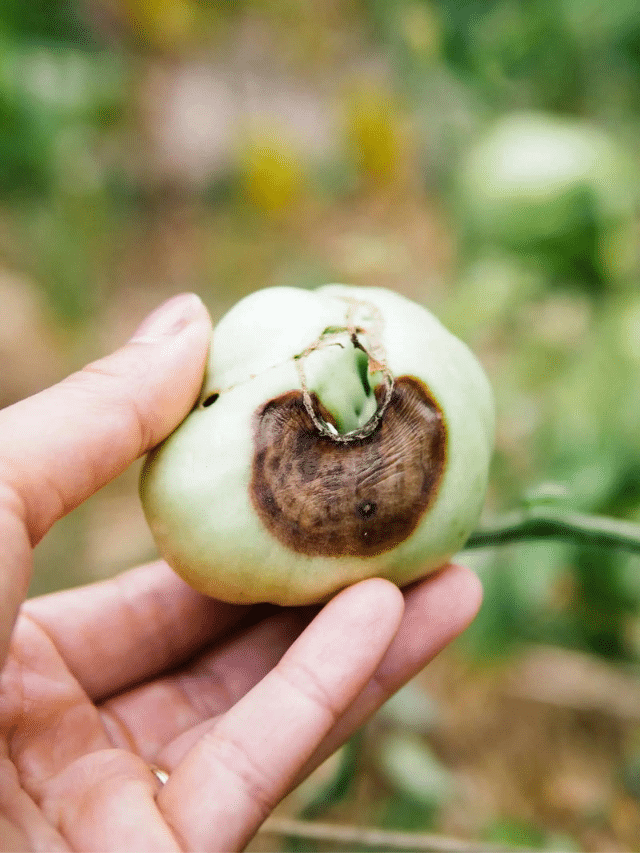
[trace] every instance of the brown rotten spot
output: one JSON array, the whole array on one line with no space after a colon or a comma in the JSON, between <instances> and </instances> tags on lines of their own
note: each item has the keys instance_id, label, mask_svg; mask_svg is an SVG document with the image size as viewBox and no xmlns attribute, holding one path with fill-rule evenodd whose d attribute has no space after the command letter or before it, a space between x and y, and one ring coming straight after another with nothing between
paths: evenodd
<instances>
[{"instance_id":1,"label":"brown rotten spot","mask_svg":"<svg viewBox=\"0 0 640 853\"><path fill-rule=\"evenodd\" d=\"M446 429L441 409L422 383L413 377L405 376L395 380L392 396L380 422L372 434L347 443L341 443L320 432L305 408L303 391L291 391L269 401L258 410L255 417L251 488L252 501L262 522L281 543L303 555L336 557L347 556L370 557L392 549L411 534L438 493L446 461ZM325 421L334 423L326 409L312 396L315 411ZM379 407L384 390L381 385L376 391Z\"/></svg>"}]
</instances>

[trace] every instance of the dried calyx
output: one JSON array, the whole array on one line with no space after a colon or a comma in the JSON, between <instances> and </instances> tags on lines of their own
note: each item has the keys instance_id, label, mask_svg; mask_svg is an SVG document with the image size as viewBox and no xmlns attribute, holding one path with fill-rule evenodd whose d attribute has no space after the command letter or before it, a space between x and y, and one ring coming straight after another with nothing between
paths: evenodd
<instances>
[{"instance_id":1,"label":"dried calyx","mask_svg":"<svg viewBox=\"0 0 640 853\"><path fill-rule=\"evenodd\" d=\"M384 415L393 395L394 379L384 360L382 346L374 339L376 358L363 342L365 329L346 326L342 328L330 327L324 330L321 336L302 353L295 357L305 409L319 432L336 442L345 444L365 438L374 432ZM311 392L306 374L305 363L315 355L326 353L329 346L342 351L322 359ZM314 402L314 395L333 417L333 421L321 416ZM376 393L379 386L383 388L382 393Z\"/></svg>"}]
</instances>

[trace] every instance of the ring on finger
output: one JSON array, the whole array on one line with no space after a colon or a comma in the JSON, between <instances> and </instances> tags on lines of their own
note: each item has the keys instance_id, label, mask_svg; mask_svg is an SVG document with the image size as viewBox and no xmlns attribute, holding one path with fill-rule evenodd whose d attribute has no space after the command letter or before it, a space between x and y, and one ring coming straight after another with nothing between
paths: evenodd
<instances>
[{"instance_id":1,"label":"ring on finger","mask_svg":"<svg viewBox=\"0 0 640 853\"><path fill-rule=\"evenodd\" d=\"M155 765L149 765L149 768L151 771L162 785L165 785L169 778L169 773L165 770Z\"/></svg>"}]
</instances>

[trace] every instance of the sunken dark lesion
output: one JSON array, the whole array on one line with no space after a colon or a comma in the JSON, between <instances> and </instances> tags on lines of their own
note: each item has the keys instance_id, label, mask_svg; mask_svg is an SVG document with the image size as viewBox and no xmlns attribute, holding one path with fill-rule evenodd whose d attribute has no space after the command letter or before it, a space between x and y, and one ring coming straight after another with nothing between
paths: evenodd
<instances>
[{"instance_id":1,"label":"sunken dark lesion","mask_svg":"<svg viewBox=\"0 0 640 853\"><path fill-rule=\"evenodd\" d=\"M252 502L263 524L282 544L303 555L338 557L345 556L370 557L392 549L411 535L439 492L446 464L447 450L447 429L441 408L422 382L410 375L395 379L391 400L383 417L370 435L347 444L337 442L318 431L305 407L301 390L287 392L261 406L254 417L254 449L250 489ZM336 424L329 413L314 396L313 407L326 422ZM385 390L380 388L375 390L379 403Z\"/></svg>"}]
</instances>

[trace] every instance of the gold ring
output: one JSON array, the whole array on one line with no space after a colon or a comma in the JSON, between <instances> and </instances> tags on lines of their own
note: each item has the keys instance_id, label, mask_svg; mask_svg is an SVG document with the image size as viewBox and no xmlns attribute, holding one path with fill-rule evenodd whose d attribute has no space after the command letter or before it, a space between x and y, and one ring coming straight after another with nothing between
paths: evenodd
<instances>
[{"instance_id":1,"label":"gold ring","mask_svg":"<svg viewBox=\"0 0 640 853\"><path fill-rule=\"evenodd\" d=\"M169 780L169 773L165 770L162 769L154 765L149 765L149 768L163 786Z\"/></svg>"}]
</instances>

